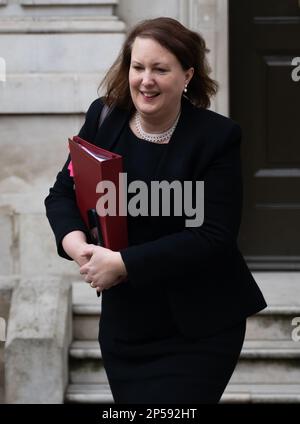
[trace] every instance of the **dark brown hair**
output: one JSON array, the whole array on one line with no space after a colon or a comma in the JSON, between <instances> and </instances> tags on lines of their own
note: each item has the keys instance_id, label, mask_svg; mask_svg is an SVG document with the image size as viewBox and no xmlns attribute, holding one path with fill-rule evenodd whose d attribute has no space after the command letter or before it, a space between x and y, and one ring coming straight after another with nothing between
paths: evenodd
<instances>
[{"instance_id":1,"label":"dark brown hair","mask_svg":"<svg viewBox=\"0 0 300 424\"><path fill-rule=\"evenodd\" d=\"M194 74L188 86L188 91L184 94L195 106L207 108L210 106L210 98L217 93L217 83L209 77L210 69L206 56L209 51L203 38L197 33L188 29L175 19L163 17L143 21L137 24L128 34L119 55L100 84L99 89L103 87L105 91L104 96L108 105L114 104L122 108L130 110L133 108L133 104L130 93L128 76L131 60L131 54L132 46L136 37L151 38L175 55L184 70L194 67Z\"/></svg>"}]
</instances>

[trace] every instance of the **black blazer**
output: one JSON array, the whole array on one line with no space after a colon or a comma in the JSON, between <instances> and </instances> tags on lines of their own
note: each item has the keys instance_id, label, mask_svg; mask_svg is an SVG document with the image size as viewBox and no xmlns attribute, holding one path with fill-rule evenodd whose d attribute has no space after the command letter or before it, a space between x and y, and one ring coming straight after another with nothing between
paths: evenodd
<instances>
[{"instance_id":1,"label":"black blazer","mask_svg":"<svg viewBox=\"0 0 300 424\"><path fill-rule=\"evenodd\" d=\"M240 157L241 128L233 121L212 111L194 107L188 100L183 99L181 116L171 139L155 170L152 180L193 180L204 181L204 223L199 227L185 227L184 222L187 217L151 217L153 236L149 241L120 250L130 279L125 284L131 284L133 288L149 293L149 289L155 291L155 287L164 287L175 322L182 332L189 336L207 336L228 327L257 312L266 307L266 303L237 246L237 238L240 225L242 205L242 183ZM45 201L47 216L55 235L59 254L63 257L70 259L63 250L61 242L64 236L72 230L83 230L89 239L87 230L77 210L72 180L67 169L69 157ZM79 134L83 138L106 149L113 150L114 145L129 118L129 113L116 107L98 130L99 115L103 106L99 98L90 105L85 122Z\"/></svg>"}]
</instances>

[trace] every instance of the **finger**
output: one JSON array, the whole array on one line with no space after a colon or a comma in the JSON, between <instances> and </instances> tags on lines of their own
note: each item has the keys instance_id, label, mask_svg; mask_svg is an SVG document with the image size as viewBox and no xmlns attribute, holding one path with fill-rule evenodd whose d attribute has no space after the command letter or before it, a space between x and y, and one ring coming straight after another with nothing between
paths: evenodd
<instances>
[{"instance_id":1,"label":"finger","mask_svg":"<svg viewBox=\"0 0 300 424\"><path fill-rule=\"evenodd\" d=\"M92 278L90 278L87 274L84 278L85 282L87 282L89 284L93 281Z\"/></svg>"},{"instance_id":2,"label":"finger","mask_svg":"<svg viewBox=\"0 0 300 424\"><path fill-rule=\"evenodd\" d=\"M81 266L79 271L81 275L84 275L88 273L89 269L87 265L86 264L82 266Z\"/></svg>"}]
</instances>

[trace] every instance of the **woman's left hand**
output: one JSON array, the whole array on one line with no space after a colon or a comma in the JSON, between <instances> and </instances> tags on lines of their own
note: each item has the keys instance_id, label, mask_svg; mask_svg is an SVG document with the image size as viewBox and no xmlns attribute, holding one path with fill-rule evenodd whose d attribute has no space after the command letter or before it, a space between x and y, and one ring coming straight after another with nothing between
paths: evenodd
<instances>
[{"instance_id":1,"label":"woman's left hand","mask_svg":"<svg viewBox=\"0 0 300 424\"><path fill-rule=\"evenodd\" d=\"M89 261L87 263L80 267L80 274L83 275L86 282L92 284L91 287L96 288L100 292L106 289L108 289L118 284L127 279L127 273L125 265L119 252L116 252L100 246L92 245L88 245L82 253L82 255L91 256Z\"/></svg>"}]
</instances>

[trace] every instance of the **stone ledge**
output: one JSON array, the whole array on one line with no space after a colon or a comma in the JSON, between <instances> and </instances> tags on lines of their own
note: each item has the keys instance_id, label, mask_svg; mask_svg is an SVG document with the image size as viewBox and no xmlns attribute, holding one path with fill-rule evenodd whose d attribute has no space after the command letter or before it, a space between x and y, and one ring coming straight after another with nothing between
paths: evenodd
<instances>
[{"instance_id":1,"label":"stone ledge","mask_svg":"<svg viewBox=\"0 0 300 424\"><path fill-rule=\"evenodd\" d=\"M72 289L73 297L72 301L73 305L73 312L80 315L85 314L99 314L101 311L102 298L101 296L98 298L95 292L95 289L92 289L89 284L83 281L77 281L72 283Z\"/></svg>"},{"instance_id":2,"label":"stone ledge","mask_svg":"<svg viewBox=\"0 0 300 424\"><path fill-rule=\"evenodd\" d=\"M300 316L300 307L286 306L271 306L257 313L254 317L271 316L275 315L284 316ZM83 304L78 303L73 305L73 313L76 315L100 315L101 311L101 306L96 304L89 304L81 303ZM248 318L252 320L254 316Z\"/></svg>"},{"instance_id":3,"label":"stone ledge","mask_svg":"<svg viewBox=\"0 0 300 424\"><path fill-rule=\"evenodd\" d=\"M7 76L7 81L0 90L1 101L0 106L0 114L11 114L15 115L20 114L71 114L86 113L91 101L98 97L97 90L99 83L104 75L99 69L99 73L86 74L71 73L51 74L47 73L31 74L11 74ZM30 98L30 102L20 102L20 95L24 98ZM46 94L41 96L40 92ZM48 96L47 93L53 94Z\"/></svg>"},{"instance_id":4,"label":"stone ledge","mask_svg":"<svg viewBox=\"0 0 300 424\"><path fill-rule=\"evenodd\" d=\"M101 306L94 305L76 304L78 305L73 305L73 314L77 315L86 316L86 315L91 316L98 316L98 318L101 314Z\"/></svg>"},{"instance_id":5,"label":"stone ledge","mask_svg":"<svg viewBox=\"0 0 300 424\"><path fill-rule=\"evenodd\" d=\"M282 384L270 385L242 385L232 384L227 387L221 399L221 403L300 403L300 385L286 385ZM108 384L72 384L68 386L66 394L66 402L79 403L113 403L113 398Z\"/></svg>"},{"instance_id":6,"label":"stone ledge","mask_svg":"<svg viewBox=\"0 0 300 424\"><path fill-rule=\"evenodd\" d=\"M300 384L274 384L270 385L266 384L229 384L221 399L221 403L300 403Z\"/></svg>"},{"instance_id":7,"label":"stone ledge","mask_svg":"<svg viewBox=\"0 0 300 424\"><path fill-rule=\"evenodd\" d=\"M259 312L257 315L264 316L276 315L285 316L300 316L300 305L295 306L291 305L270 305L265 309Z\"/></svg>"},{"instance_id":8,"label":"stone ledge","mask_svg":"<svg viewBox=\"0 0 300 424\"><path fill-rule=\"evenodd\" d=\"M93 5L118 5L119 1L120 0L21 0L21 5L26 6L58 6L56 5L65 6L71 6L82 5L86 6Z\"/></svg>"},{"instance_id":9,"label":"stone ledge","mask_svg":"<svg viewBox=\"0 0 300 424\"><path fill-rule=\"evenodd\" d=\"M253 276L263 293L266 299L267 305L280 306L291 306L296 307L300 306L300 272L288 272L290 271L283 272L277 271L279 272L252 272Z\"/></svg>"},{"instance_id":10,"label":"stone ledge","mask_svg":"<svg viewBox=\"0 0 300 424\"><path fill-rule=\"evenodd\" d=\"M112 394L110 388L108 384L72 384L68 386L66 394L66 399L65 397L66 402L75 403L114 403Z\"/></svg>"},{"instance_id":11,"label":"stone ledge","mask_svg":"<svg viewBox=\"0 0 300 424\"><path fill-rule=\"evenodd\" d=\"M65 16L61 17L57 16L41 17L42 16L24 17L9 16L9 17L0 17L0 33L5 34L36 33L34 34L55 33L123 33L126 29L126 25L116 17L112 16L88 16L84 17L76 16Z\"/></svg>"},{"instance_id":12,"label":"stone ledge","mask_svg":"<svg viewBox=\"0 0 300 424\"><path fill-rule=\"evenodd\" d=\"M262 341L246 340L241 353L241 360L264 359L296 359L300 358L300 343L283 341ZM70 348L70 356L75 358L82 359L86 358L93 359L101 358L101 353L99 345L97 341L85 340L74 341Z\"/></svg>"},{"instance_id":13,"label":"stone ledge","mask_svg":"<svg viewBox=\"0 0 300 424\"><path fill-rule=\"evenodd\" d=\"M287 341L267 340L268 341L262 340L246 340L243 346L241 354L241 359L291 359L300 358L300 342Z\"/></svg>"},{"instance_id":14,"label":"stone ledge","mask_svg":"<svg viewBox=\"0 0 300 424\"><path fill-rule=\"evenodd\" d=\"M96 341L74 341L71 345L69 353L71 358L82 359L101 359L102 357L101 351L99 345L100 344Z\"/></svg>"}]
</instances>

